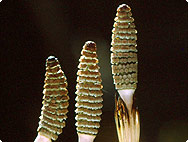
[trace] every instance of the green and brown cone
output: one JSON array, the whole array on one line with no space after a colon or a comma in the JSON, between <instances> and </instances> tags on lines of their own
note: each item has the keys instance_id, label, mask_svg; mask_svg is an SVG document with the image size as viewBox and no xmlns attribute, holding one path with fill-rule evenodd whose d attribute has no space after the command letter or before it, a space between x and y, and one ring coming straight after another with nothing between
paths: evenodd
<instances>
[{"instance_id":1,"label":"green and brown cone","mask_svg":"<svg viewBox=\"0 0 188 142\"><path fill-rule=\"evenodd\" d=\"M83 47L81 54L82 55L79 60L80 62L78 66L79 69L77 73L78 77L77 76L77 81L76 90L77 88L76 95L77 93L76 101L77 101L76 105L77 109L75 110L76 114L76 118L77 122L76 121L77 131L78 133L92 135L97 135L100 126L99 121L100 123L101 119L100 115L102 114L102 100L103 102L102 95L103 95L101 81L102 83L101 76L99 69L98 62L96 50L97 50L96 45L93 41L87 41Z\"/></svg>"},{"instance_id":2,"label":"green and brown cone","mask_svg":"<svg viewBox=\"0 0 188 142\"><path fill-rule=\"evenodd\" d=\"M40 134L45 136L53 140L55 140L59 137L57 136L62 133L62 128L65 127L65 121L67 117L68 108L69 104L68 102L69 98L67 88L67 80L64 73L61 69L58 59L53 56L49 56L47 60L46 61L46 72L45 77L43 95L44 93L43 99L43 103L42 101L43 106L41 110L41 114L39 124L39 126L37 130Z\"/></svg>"},{"instance_id":3,"label":"green and brown cone","mask_svg":"<svg viewBox=\"0 0 188 142\"><path fill-rule=\"evenodd\" d=\"M132 89L136 89L137 85L137 63L138 65L137 56L137 51L136 46L137 46L136 42L137 38L137 31L135 28L134 19L130 16L132 16L131 9L128 5L124 4L121 4L117 9L116 18L115 16L115 21L112 32L112 39L111 46L112 44L111 51L112 51L111 56L112 71L114 83L117 90Z\"/></svg>"}]
</instances>

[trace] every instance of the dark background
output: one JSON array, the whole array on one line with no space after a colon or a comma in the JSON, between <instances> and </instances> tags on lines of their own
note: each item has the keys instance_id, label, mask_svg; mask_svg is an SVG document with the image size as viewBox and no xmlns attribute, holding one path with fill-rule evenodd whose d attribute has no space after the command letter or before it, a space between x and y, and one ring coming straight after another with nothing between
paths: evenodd
<instances>
[{"instance_id":1,"label":"dark background","mask_svg":"<svg viewBox=\"0 0 188 142\"><path fill-rule=\"evenodd\" d=\"M54 55L58 58L65 73L68 79L69 86L70 104L67 122L62 134L58 138L57 142L77 142L77 136L75 126L74 113L76 76L78 61L82 47L85 41L92 40L97 43L100 69L102 76L104 88L104 105L101 126L95 142L118 142L113 115L114 107L114 95L115 91L112 79L110 64L110 54L111 32L114 19L118 5L124 3L128 4L132 9L133 15L138 32L138 37L139 79L138 87L136 91L136 96L139 108L141 120L141 142L185 142L188 138L188 120L187 89L188 77L187 71L188 23L188 3L184 0L159 1L141 0L138 1L134 0L120 1L112 0L63 0L15 1L3 0L0 4L0 90L0 139L4 142L33 142L37 134L37 130L39 120L42 98L43 85L45 70L45 60L50 55Z\"/></svg>"}]
</instances>

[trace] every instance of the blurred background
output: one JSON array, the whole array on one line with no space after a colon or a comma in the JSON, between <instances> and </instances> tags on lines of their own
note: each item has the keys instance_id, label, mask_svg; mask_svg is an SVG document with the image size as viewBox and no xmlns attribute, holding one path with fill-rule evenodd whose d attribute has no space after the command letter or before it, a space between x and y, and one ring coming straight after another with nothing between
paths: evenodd
<instances>
[{"instance_id":1,"label":"blurred background","mask_svg":"<svg viewBox=\"0 0 188 142\"><path fill-rule=\"evenodd\" d=\"M3 0L0 4L0 99L0 139L4 142L33 142L37 134L37 130L41 108L43 86L45 70L45 60L50 55L55 55L59 60L62 68L68 79L69 86L70 104L67 122L62 134L58 138L57 142L77 142L77 136L75 126L75 112L74 114L76 76L78 61L82 47L87 40L92 40L96 42L98 49L99 65L103 81L104 105L101 126L95 142L118 142L114 120L114 97L115 91L112 79L110 63L111 32L117 7L124 2L132 8L133 15L138 32L138 39L137 43L139 64L139 80L138 87L135 94L139 108L141 125L141 138L140 142L185 142L188 138L188 108L187 97L188 93L187 89L188 79L187 53L188 41L188 3L184 0L159 1L135 0L81 0L77 1L71 0L61 0L19 1Z\"/></svg>"}]
</instances>

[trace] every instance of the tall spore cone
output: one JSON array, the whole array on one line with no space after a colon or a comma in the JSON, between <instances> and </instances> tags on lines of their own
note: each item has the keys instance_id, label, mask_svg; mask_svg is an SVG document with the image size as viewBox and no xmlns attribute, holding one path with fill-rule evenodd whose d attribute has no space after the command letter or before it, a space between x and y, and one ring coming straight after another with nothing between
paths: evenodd
<instances>
[{"instance_id":1,"label":"tall spore cone","mask_svg":"<svg viewBox=\"0 0 188 142\"><path fill-rule=\"evenodd\" d=\"M111 54L112 72L115 86L117 90L132 89L136 89L137 77L137 51L136 46L137 34L136 36L137 31L135 28L134 19L130 16L132 16L131 9L128 5L124 4L123 4L118 7L114 25L114 27L112 31L112 40L111 45L112 45L111 49L112 53Z\"/></svg>"},{"instance_id":2,"label":"tall spore cone","mask_svg":"<svg viewBox=\"0 0 188 142\"><path fill-rule=\"evenodd\" d=\"M133 96L137 86L137 64L138 66L137 55L136 42L137 38L136 33L137 35L137 31L135 28L134 19L130 16L132 16L131 9L128 5L122 3L117 9L117 11L113 30L112 31L112 39L111 46L112 44L111 51L112 51L111 55L112 71L115 87L117 90L118 94L116 98L115 104L116 108L115 113L116 126L119 140L121 142L139 142L140 131L139 114L134 101Z\"/></svg>"},{"instance_id":3,"label":"tall spore cone","mask_svg":"<svg viewBox=\"0 0 188 142\"><path fill-rule=\"evenodd\" d=\"M46 61L46 71L45 78L46 76L44 83L45 83L43 93L44 94L42 103L43 105L40 118L38 130L37 130L39 134L47 137L50 139L55 140L59 137L57 136L62 133L62 128L65 127L65 121L67 117L67 112L68 112L67 108L69 105L68 101L69 99L68 92L66 88L67 87L67 83L66 78L64 73L61 69L58 59L53 56L49 56L47 60Z\"/></svg>"},{"instance_id":4,"label":"tall spore cone","mask_svg":"<svg viewBox=\"0 0 188 142\"><path fill-rule=\"evenodd\" d=\"M102 92L102 88L103 86L101 84L102 80L101 79L101 75L99 71L98 61L96 52L97 48L95 43L91 41L89 41L85 43L81 52L80 62L78 66L79 69L77 73L78 77L77 78L77 83L76 90L77 88L76 95L77 93L76 102L77 100L76 107L77 107L76 112L77 113L76 117L77 123L76 121L77 130L78 134L97 135L98 131L98 129L100 126L99 122L101 121L101 117L100 116L102 113L101 109L103 105L102 104L103 99L102 98L103 93Z\"/></svg>"}]
</instances>

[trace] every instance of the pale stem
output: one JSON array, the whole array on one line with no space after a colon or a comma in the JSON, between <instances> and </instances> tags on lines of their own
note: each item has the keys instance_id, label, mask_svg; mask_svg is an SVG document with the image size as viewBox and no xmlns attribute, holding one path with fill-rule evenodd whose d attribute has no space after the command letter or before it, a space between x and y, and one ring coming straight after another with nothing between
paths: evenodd
<instances>
[{"instance_id":1,"label":"pale stem","mask_svg":"<svg viewBox=\"0 0 188 142\"><path fill-rule=\"evenodd\" d=\"M118 90L118 92L122 99L126 105L129 113L130 116L131 114L131 113L133 102L133 97L135 90L136 89L126 89L124 90Z\"/></svg>"},{"instance_id":2,"label":"pale stem","mask_svg":"<svg viewBox=\"0 0 188 142\"><path fill-rule=\"evenodd\" d=\"M139 142L140 134L140 127L139 116L138 109L136 112L136 142Z\"/></svg>"},{"instance_id":3,"label":"pale stem","mask_svg":"<svg viewBox=\"0 0 188 142\"><path fill-rule=\"evenodd\" d=\"M91 135L83 134L78 133L78 142L93 142L96 136Z\"/></svg>"},{"instance_id":4,"label":"pale stem","mask_svg":"<svg viewBox=\"0 0 188 142\"><path fill-rule=\"evenodd\" d=\"M133 105L133 98L134 92L135 90L131 89L133 90L129 89L131 90L118 90L118 92L121 97L115 99L116 108L115 113L116 125L119 141L120 142L139 142L140 132L139 114L137 109ZM126 110L127 109L129 110Z\"/></svg>"},{"instance_id":5,"label":"pale stem","mask_svg":"<svg viewBox=\"0 0 188 142\"><path fill-rule=\"evenodd\" d=\"M34 142L52 142L51 139L45 136L38 134Z\"/></svg>"}]
</instances>

